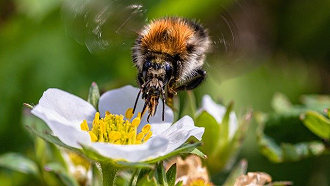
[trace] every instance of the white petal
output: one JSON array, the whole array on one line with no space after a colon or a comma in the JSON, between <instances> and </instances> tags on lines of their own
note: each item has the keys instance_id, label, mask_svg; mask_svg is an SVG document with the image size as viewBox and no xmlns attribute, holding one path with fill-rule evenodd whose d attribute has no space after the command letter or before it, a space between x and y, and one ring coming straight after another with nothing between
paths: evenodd
<instances>
[{"instance_id":1,"label":"white petal","mask_svg":"<svg viewBox=\"0 0 330 186\"><path fill-rule=\"evenodd\" d=\"M187 141L189 137L193 136L197 138L200 141L204 132L204 128L202 127L196 127L194 126L194 122L192 118L188 116L185 116L171 126L170 128L163 132L160 136L162 136L168 139L169 143L167 148L164 152L163 154L165 155L174 150L180 146Z\"/></svg>"},{"instance_id":2,"label":"white petal","mask_svg":"<svg viewBox=\"0 0 330 186\"><path fill-rule=\"evenodd\" d=\"M80 144L86 144L86 145L91 143L90 141L90 137L88 133L77 129L73 127L62 123L58 123L57 121L46 121L47 125L49 126L52 131L54 136L58 137L63 143L69 146L77 148L81 148Z\"/></svg>"},{"instance_id":3,"label":"white petal","mask_svg":"<svg viewBox=\"0 0 330 186\"><path fill-rule=\"evenodd\" d=\"M135 103L136 97L138 93L139 89L129 85L117 89L111 90L105 93L100 97L99 106L99 110L101 114L101 116L104 116L105 111L109 111L111 113L116 114L120 114L125 115L126 110L129 108L133 108ZM162 121L162 103L160 102L157 107L157 111L155 115L156 116L151 117L149 121L150 121L151 124L157 124L172 123L174 118L174 115L172 110L166 105L165 108L165 121ZM143 101L140 95L136 109L135 114L137 117L137 113L142 111L144 103L144 99ZM139 128L142 128L145 124L150 122L146 122L146 115L145 115L142 120L140 125Z\"/></svg>"},{"instance_id":4,"label":"white petal","mask_svg":"<svg viewBox=\"0 0 330 186\"><path fill-rule=\"evenodd\" d=\"M166 149L168 144L168 140L165 138L156 136L151 138L145 143L137 145L118 145L107 143L92 143L91 145L97 152L106 157L111 158L117 160L125 160L131 162L137 162L146 160L157 157Z\"/></svg>"},{"instance_id":5,"label":"white petal","mask_svg":"<svg viewBox=\"0 0 330 186\"><path fill-rule=\"evenodd\" d=\"M32 109L31 113L37 116L45 121L49 125L50 122L55 121L61 124L68 125L80 130L80 125L83 120L87 120L88 123L91 123L94 117L96 111L94 107L86 101L76 96L61 90L52 88L45 91L38 104Z\"/></svg>"},{"instance_id":6,"label":"white petal","mask_svg":"<svg viewBox=\"0 0 330 186\"><path fill-rule=\"evenodd\" d=\"M202 111L206 111L207 112L215 118L218 123L221 123L226 111L226 107L223 106L219 104L216 104L209 95L204 95L202 101L202 105L200 109L198 110L197 115L201 113ZM229 137L232 137L234 134L238 126L237 118L235 113L233 112L231 112L229 118Z\"/></svg>"}]
</instances>

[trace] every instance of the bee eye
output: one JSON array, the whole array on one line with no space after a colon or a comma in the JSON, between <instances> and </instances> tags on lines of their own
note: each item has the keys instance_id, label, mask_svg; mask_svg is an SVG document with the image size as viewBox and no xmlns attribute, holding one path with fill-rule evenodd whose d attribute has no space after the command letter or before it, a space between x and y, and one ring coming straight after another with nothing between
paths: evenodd
<instances>
[{"instance_id":1,"label":"bee eye","mask_svg":"<svg viewBox=\"0 0 330 186\"><path fill-rule=\"evenodd\" d=\"M146 61L143 65L142 73L144 80L146 77L146 75L148 70L151 66L151 62L150 61Z\"/></svg>"},{"instance_id":2,"label":"bee eye","mask_svg":"<svg viewBox=\"0 0 330 186\"><path fill-rule=\"evenodd\" d=\"M146 61L143 66L144 68L144 70L148 70L149 67L151 67L151 62L150 61Z\"/></svg>"},{"instance_id":3,"label":"bee eye","mask_svg":"<svg viewBox=\"0 0 330 186\"><path fill-rule=\"evenodd\" d=\"M166 77L165 78L167 82L170 78L171 78L173 70L172 71L172 66L168 63L166 61L164 68L165 66Z\"/></svg>"}]
</instances>

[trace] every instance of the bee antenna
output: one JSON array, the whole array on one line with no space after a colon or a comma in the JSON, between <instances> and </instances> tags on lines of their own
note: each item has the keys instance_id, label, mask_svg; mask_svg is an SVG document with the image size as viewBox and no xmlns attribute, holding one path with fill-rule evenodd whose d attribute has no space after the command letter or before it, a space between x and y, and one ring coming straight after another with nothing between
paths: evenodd
<instances>
[{"instance_id":1,"label":"bee antenna","mask_svg":"<svg viewBox=\"0 0 330 186\"><path fill-rule=\"evenodd\" d=\"M133 115L135 111L137 105L138 99L139 98L141 93L141 88L140 91L139 91L137 96L135 102L133 110Z\"/></svg>"}]
</instances>

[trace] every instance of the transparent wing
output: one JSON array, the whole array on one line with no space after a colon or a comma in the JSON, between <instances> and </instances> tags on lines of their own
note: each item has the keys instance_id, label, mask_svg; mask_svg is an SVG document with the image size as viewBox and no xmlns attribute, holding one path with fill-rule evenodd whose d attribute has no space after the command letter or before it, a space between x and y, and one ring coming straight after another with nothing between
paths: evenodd
<instances>
[{"instance_id":1,"label":"transparent wing","mask_svg":"<svg viewBox=\"0 0 330 186\"><path fill-rule=\"evenodd\" d=\"M63 15L68 33L75 38L77 42L85 45L91 53L101 51L113 46L117 47L121 45L131 44L134 40L138 31L145 23L145 10L142 3L138 1L126 0L65 0L63 6Z\"/></svg>"}]
</instances>

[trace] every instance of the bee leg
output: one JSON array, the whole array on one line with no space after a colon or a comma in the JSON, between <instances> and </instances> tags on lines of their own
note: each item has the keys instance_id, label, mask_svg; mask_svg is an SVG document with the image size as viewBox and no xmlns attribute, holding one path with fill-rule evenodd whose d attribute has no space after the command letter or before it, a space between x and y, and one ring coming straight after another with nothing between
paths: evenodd
<instances>
[{"instance_id":1,"label":"bee leg","mask_svg":"<svg viewBox=\"0 0 330 186\"><path fill-rule=\"evenodd\" d=\"M177 90L191 90L195 88L203 82L203 81L206 77L206 71L201 69L200 69L195 72L197 72L195 76L190 79L189 81L182 84L178 87L177 86Z\"/></svg>"},{"instance_id":2,"label":"bee leg","mask_svg":"<svg viewBox=\"0 0 330 186\"><path fill-rule=\"evenodd\" d=\"M166 103L170 108L174 109L173 100L174 95L178 94L177 93L174 88L175 88L175 81L173 80L172 79L169 83L167 91L166 99Z\"/></svg>"}]
</instances>

